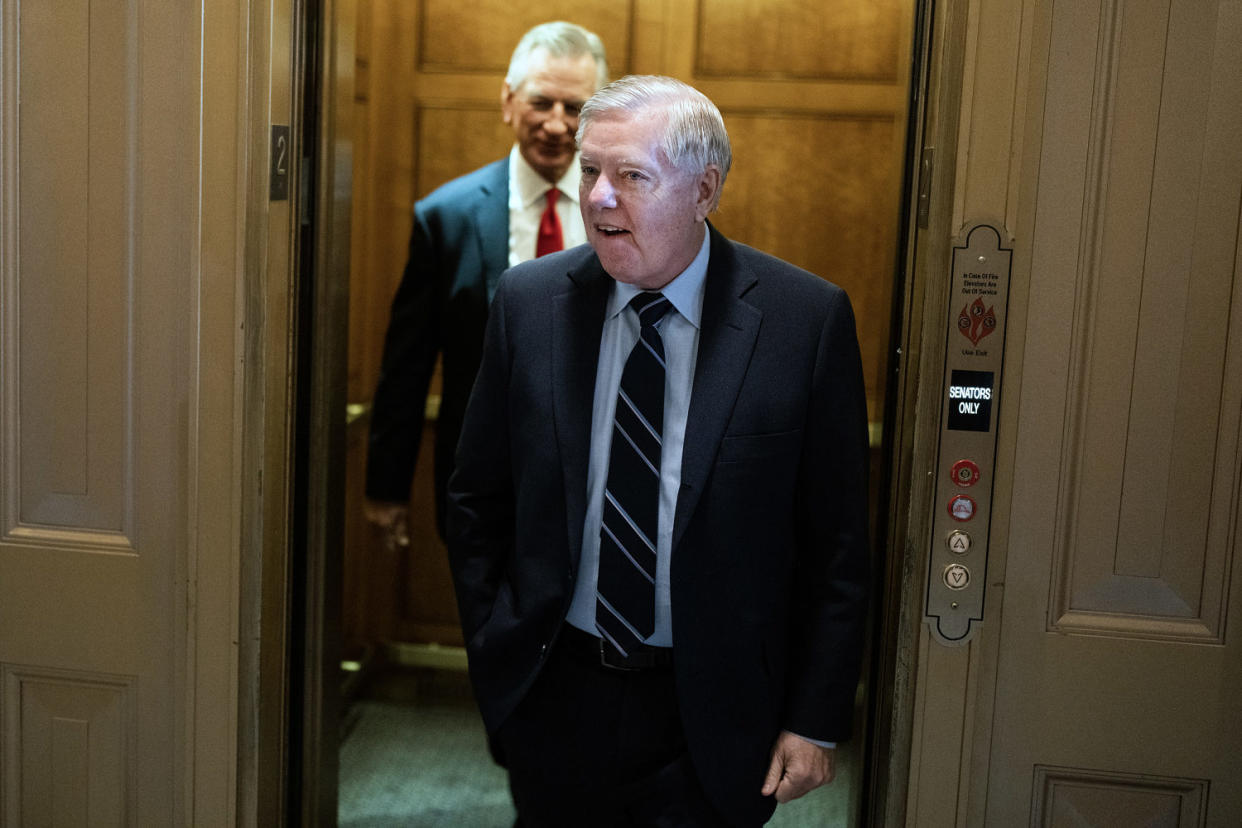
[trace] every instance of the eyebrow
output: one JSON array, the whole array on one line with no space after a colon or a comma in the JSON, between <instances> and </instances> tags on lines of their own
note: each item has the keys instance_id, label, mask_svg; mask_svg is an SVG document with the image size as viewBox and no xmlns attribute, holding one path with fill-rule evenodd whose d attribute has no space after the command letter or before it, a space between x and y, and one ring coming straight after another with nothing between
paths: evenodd
<instances>
[{"instance_id":1,"label":"eyebrow","mask_svg":"<svg viewBox=\"0 0 1242 828\"><path fill-rule=\"evenodd\" d=\"M541 98L545 100L558 101L565 104L574 104L580 106L585 103L585 98L558 98L544 93L541 89L531 86L526 89L525 94L528 99Z\"/></svg>"}]
</instances>

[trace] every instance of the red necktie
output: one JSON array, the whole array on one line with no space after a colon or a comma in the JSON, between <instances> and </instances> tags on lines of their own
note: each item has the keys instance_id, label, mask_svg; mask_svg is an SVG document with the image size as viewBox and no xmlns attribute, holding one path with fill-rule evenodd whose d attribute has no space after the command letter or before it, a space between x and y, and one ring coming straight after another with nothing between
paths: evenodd
<instances>
[{"instance_id":1,"label":"red necktie","mask_svg":"<svg viewBox=\"0 0 1242 828\"><path fill-rule=\"evenodd\" d=\"M547 191L547 205L541 217L538 233L535 257L539 257L563 249L563 243L561 227L555 207L559 192L556 188L552 188Z\"/></svg>"}]
</instances>

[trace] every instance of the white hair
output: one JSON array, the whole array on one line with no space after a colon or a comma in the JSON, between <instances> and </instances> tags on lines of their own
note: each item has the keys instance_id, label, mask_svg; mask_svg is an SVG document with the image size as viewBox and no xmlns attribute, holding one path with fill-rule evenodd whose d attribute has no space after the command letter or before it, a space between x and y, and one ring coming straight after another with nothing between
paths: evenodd
<instances>
[{"instance_id":1,"label":"white hair","mask_svg":"<svg viewBox=\"0 0 1242 828\"><path fill-rule=\"evenodd\" d=\"M589 54L593 59L596 69L595 89L608 81L608 67L605 49L601 40L596 34L578 25L563 21L554 21L535 26L522 37L512 55L505 80L511 90L517 91L530 75L533 61L541 49L549 56L559 58L574 58Z\"/></svg>"},{"instance_id":2,"label":"white hair","mask_svg":"<svg viewBox=\"0 0 1242 828\"><path fill-rule=\"evenodd\" d=\"M675 168L686 172L699 173L714 165L720 170L722 187L731 166L731 147L721 114L713 102L693 87L670 77L646 75L629 75L603 86L586 102L580 114L577 138L580 145L587 128L594 120L619 112L633 112L656 107L663 109L665 116L664 136L658 145Z\"/></svg>"}]
</instances>

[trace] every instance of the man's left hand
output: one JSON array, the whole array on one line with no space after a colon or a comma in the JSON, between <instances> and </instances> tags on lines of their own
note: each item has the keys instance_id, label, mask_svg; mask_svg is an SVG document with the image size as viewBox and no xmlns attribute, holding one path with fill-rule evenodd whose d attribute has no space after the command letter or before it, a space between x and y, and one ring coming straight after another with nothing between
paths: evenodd
<instances>
[{"instance_id":1,"label":"man's left hand","mask_svg":"<svg viewBox=\"0 0 1242 828\"><path fill-rule=\"evenodd\" d=\"M835 749L821 747L787 731L782 731L773 749L771 762L762 790L764 796L775 794L778 803L784 803L800 797L816 787L831 782L835 775Z\"/></svg>"}]
</instances>

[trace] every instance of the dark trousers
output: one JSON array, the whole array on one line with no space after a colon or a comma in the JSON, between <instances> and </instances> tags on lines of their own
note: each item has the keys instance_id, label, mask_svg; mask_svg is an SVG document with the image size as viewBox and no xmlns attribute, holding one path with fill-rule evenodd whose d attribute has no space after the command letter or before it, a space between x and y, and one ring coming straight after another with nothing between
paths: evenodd
<instances>
[{"instance_id":1,"label":"dark trousers","mask_svg":"<svg viewBox=\"0 0 1242 828\"><path fill-rule=\"evenodd\" d=\"M707 800L690 761L680 723L671 668L624 673L603 667L595 658L561 644L554 650L533 688L496 735L509 772L511 789L522 828L653 826L672 828L715 828L728 824Z\"/></svg>"}]
</instances>

